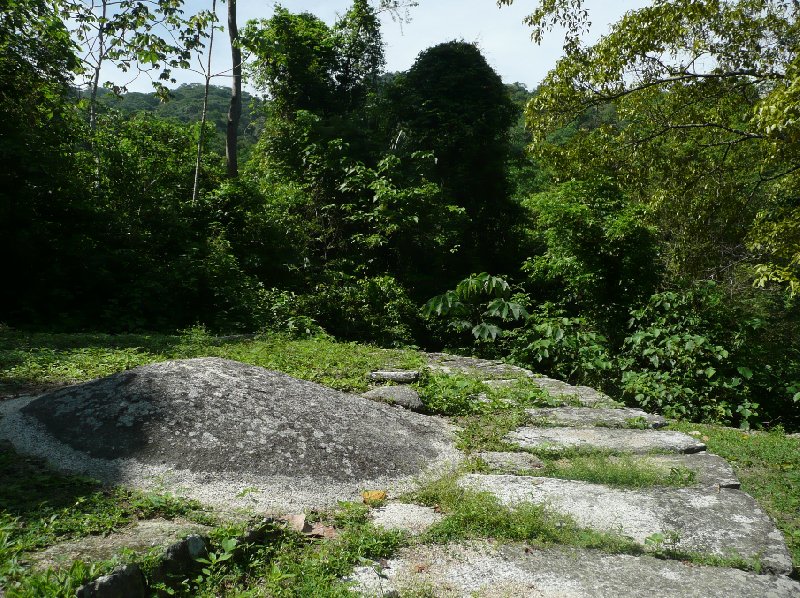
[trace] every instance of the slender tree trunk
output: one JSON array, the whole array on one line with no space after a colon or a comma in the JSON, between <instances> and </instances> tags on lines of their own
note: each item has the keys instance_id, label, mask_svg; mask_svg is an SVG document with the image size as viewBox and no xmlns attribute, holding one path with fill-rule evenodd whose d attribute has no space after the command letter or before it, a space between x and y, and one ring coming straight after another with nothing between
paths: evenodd
<instances>
[{"instance_id":1,"label":"slender tree trunk","mask_svg":"<svg viewBox=\"0 0 800 598\"><path fill-rule=\"evenodd\" d=\"M208 50L207 63L205 73L205 82L203 103L197 147L192 198L192 205L196 204L199 192L199 178L201 165L202 151L204 143L205 131L205 127L207 115L208 100L211 76L211 65L214 35L214 23L212 20ZM212 14L215 14L216 0L212 0Z\"/></svg>"},{"instance_id":2,"label":"slender tree trunk","mask_svg":"<svg viewBox=\"0 0 800 598\"><path fill-rule=\"evenodd\" d=\"M93 134L96 128L97 112L97 99L101 69L105 53L105 28L108 4L107 0L102 0L102 8L101 19L98 26L98 48L97 59L92 82L89 110L90 129Z\"/></svg>"},{"instance_id":3,"label":"slender tree trunk","mask_svg":"<svg viewBox=\"0 0 800 598\"><path fill-rule=\"evenodd\" d=\"M236 15L236 0L228 0L228 27L231 46L233 82L232 80L231 97L227 123L226 142L227 174L229 178L236 178L238 174L238 166L237 143L239 125L242 108L242 57L239 45L239 39Z\"/></svg>"}]
</instances>

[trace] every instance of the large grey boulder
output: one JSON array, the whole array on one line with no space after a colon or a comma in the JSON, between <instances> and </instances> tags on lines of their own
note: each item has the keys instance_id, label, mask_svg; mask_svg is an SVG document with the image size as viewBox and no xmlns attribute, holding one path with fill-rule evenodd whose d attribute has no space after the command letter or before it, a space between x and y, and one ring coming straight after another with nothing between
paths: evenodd
<instances>
[{"instance_id":1,"label":"large grey boulder","mask_svg":"<svg viewBox=\"0 0 800 598\"><path fill-rule=\"evenodd\" d=\"M466 544L412 546L401 551L399 555L381 564L358 567L349 578L358 594L372 598L405 595L433 595L439 597L568 598L639 598L645 596L664 598L792 598L800 596L800 583L779 575L762 575L724 567L708 567L644 556L640 557L567 547L533 548L528 545L473 542Z\"/></svg>"},{"instance_id":2,"label":"large grey boulder","mask_svg":"<svg viewBox=\"0 0 800 598\"><path fill-rule=\"evenodd\" d=\"M442 462L455 459L457 454L450 441L450 426L442 419L419 415L265 369L218 358L202 358L151 364L90 382L57 390L35 399L9 401L0 406L6 416L0 420L0 436L10 439L20 451L41 455L63 469L82 471L104 480L150 486L157 484L187 489L186 495L232 506L268 506L289 509L335 504L337 500L354 499L364 487L390 488Z\"/></svg>"}]
</instances>

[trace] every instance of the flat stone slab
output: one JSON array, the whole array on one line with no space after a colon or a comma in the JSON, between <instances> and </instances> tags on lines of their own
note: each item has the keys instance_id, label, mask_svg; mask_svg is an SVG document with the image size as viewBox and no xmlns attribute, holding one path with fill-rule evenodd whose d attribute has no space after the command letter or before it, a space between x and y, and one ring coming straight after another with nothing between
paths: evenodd
<instances>
[{"instance_id":1,"label":"flat stone slab","mask_svg":"<svg viewBox=\"0 0 800 598\"><path fill-rule=\"evenodd\" d=\"M546 408L526 409L527 414L536 419L562 426L598 426L620 428L656 428L663 427L667 422L662 416L650 414L639 409L629 408L602 408L580 407L560 407L558 408Z\"/></svg>"},{"instance_id":2,"label":"flat stone slab","mask_svg":"<svg viewBox=\"0 0 800 598\"><path fill-rule=\"evenodd\" d=\"M507 506L525 502L550 506L554 511L571 516L581 526L604 532L620 533L643 545L652 534L676 532L678 541L670 547L678 550L711 554L725 557L737 555L745 559L759 558L765 570L773 573L788 574L792 572L792 561L782 535L773 522L761 509L752 497L741 491L732 489L662 488L647 490L623 490L590 483L539 477L469 474L458 481L462 487L491 493Z\"/></svg>"},{"instance_id":3,"label":"flat stone slab","mask_svg":"<svg viewBox=\"0 0 800 598\"><path fill-rule=\"evenodd\" d=\"M421 415L261 368L215 357L154 363L80 385L60 389L37 398L0 402L0 438L8 438L20 452L44 457L57 469L83 473L111 483L123 483L147 489L165 489L227 508L250 507L272 512L287 512L334 505L340 500L360 500L360 491L366 488L385 488L394 491L412 487L414 476L461 459L451 442L451 427L444 419Z\"/></svg>"},{"instance_id":4,"label":"flat stone slab","mask_svg":"<svg viewBox=\"0 0 800 598\"><path fill-rule=\"evenodd\" d=\"M390 503L382 507L373 509L371 513L373 523L377 526L389 530L399 530L407 532L413 535L418 535L424 532L436 523L442 520L444 516L430 507L404 503Z\"/></svg>"},{"instance_id":5,"label":"flat stone slab","mask_svg":"<svg viewBox=\"0 0 800 598\"><path fill-rule=\"evenodd\" d=\"M613 407L622 405L601 392L586 386L575 386L559 380L541 376L528 369L498 361L440 353L427 353L428 368L433 370L447 372L458 372L482 377L491 385L501 385L509 383L509 379L524 377L544 390L555 399L561 398L566 406L573 403L590 407L604 406Z\"/></svg>"},{"instance_id":6,"label":"flat stone slab","mask_svg":"<svg viewBox=\"0 0 800 598\"><path fill-rule=\"evenodd\" d=\"M192 534L207 534L212 528L190 522L172 521L158 519L140 521L131 527L108 535L90 536L77 540L59 543L49 547L43 551L26 555L36 570L52 567L67 566L78 559L88 562L112 559L120 554L123 549L139 553L144 553L155 547L168 545Z\"/></svg>"},{"instance_id":7,"label":"flat stone slab","mask_svg":"<svg viewBox=\"0 0 800 598\"><path fill-rule=\"evenodd\" d=\"M668 455L648 455L642 459L668 471L672 468L682 467L695 471L695 480L698 485L703 486L738 489L740 487L740 483L731 465L724 459L716 455L704 452L690 454Z\"/></svg>"},{"instance_id":8,"label":"flat stone slab","mask_svg":"<svg viewBox=\"0 0 800 598\"><path fill-rule=\"evenodd\" d=\"M642 454L654 451L660 451L676 453L692 453L706 450L706 445L687 434L673 431L625 429L594 427L590 428L556 427L549 428L523 427L506 435L505 440L517 444L523 448L560 450L567 448L580 448L601 449Z\"/></svg>"},{"instance_id":9,"label":"flat stone slab","mask_svg":"<svg viewBox=\"0 0 800 598\"><path fill-rule=\"evenodd\" d=\"M373 371L369 373L368 377L371 381L382 382L393 382L403 384L408 384L417 381L420 375L420 372L416 370L381 370L379 371Z\"/></svg>"},{"instance_id":10,"label":"flat stone slab","mask_svg":"<svg viewBox=\"0 0 800 598\"><path fill-rule=\"evenodd\" d=\"M375 400L388 403L393 405L397 405L413 411L419 411L424 409L424 405L419 396L418 391L408 386L400 385L398 386L383 386L372 389L362 394L361 396L371 400Z\"/></svg>"},{"instance_id":11,"label":"flat stone slab","mask_svg":"<svg viewBox=\"0 0 800 598\"><path fill-rule=\"evenodd\" d=\"M487 542L472 542L464 545L443 545L417 546L402 550L397 558L389 560L384 567L358 567L351 576L356 592L369 597L416 595L414 591L428 590L425 594L444 598L473 596L515 598L640 598L644 596L657 596L661 598L751 598L755 597L792 598L800 595L800 584L783 576L760 575L729 568L699 566L645 556L615 555L591 550L563 547L540 550L520 544L495 544Z\"/></svg>"},{"instance_id":12,"label":"flat stone slab","mask_svg":"<svg viewBox=\"0 0 800 598\"><path fill-rule=\"evenodd\" d=\"M538 458L530 453L522 452L481 452L474 455L482 460L493 470L505 473L517 473L544 468L544 463Z\"/></svg>"},{"instance_id":13,"label":"flat stone slab","mask_svg":"<svg viewBox=\"0 0 800 598\"><path fill-rule=\"evenodd\" d=\"M622 404L612 399L606 394L587 386L574 386L559 380L546 377L531 376L529 381L540 387L553 397L562 399L566 406L576 403L585 407L611 407L622 406Z\"/></svg>"},{"instance_id":14,"label":"flat stone slab","mask_svg":"<svg viewBox=\"0 0 800 598\"><path fill-rule=\"evenodd\" d=\"M509 364L500 361L461 356L443 353L427 353L428 365L430 369L447 373L455 372L482 376L488 379L500 379L508 377L520 377L534 375L530 370Z\"/></svg>"}]
</instances>

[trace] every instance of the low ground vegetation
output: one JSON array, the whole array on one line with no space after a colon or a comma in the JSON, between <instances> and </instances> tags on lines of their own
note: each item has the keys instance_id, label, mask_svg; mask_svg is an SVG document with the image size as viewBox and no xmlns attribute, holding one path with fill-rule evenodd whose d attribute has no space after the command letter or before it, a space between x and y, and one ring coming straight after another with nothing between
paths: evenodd
<instances>
[{"instance_id":1,"label":"low ground vegetation","mask_svg":"<svg viewBox=\"0 0 800 598\"><path fill-rule=\"evenodd\" d=\"M83 563L42 571L29 568L27 555L62 541L123 530L137 520L182 518L213 526L211 554L203 570L170 589L177 595L196 596L234 595L349 596L345 577L354 566L375 562L414 542L440 542L487 537L528 542L537 547L558 543L632 554L647 554L758 571L759 563L732 558L719 559L675 552L669 537L654 537L643 547L623 537L584 530L567 518L527 504L511 509L499 505L494 497L458 488L452 475L428 483L402 499L436 507L446 517L417 540L396 532L383 532L371 526L366 505L344 504L328 513L307 513L307 518L338 529L336 538L316 540L281 528L274 542L240 551L231 543L241 532L243 523L231 525L197 503L167 494L148 494L102 486L89 479L58 474L40 462L5 447L0 455L0 505L4 511L0 539L3 567L0 571L9 596L69 596L84 582L112 569L118 561ZM367 372L388 365L417 368L425 361L420 353L410 350L385 350L352 343L340 343L324 337L294 340L281 335L256 338L216 337L197 329L177 335L34 335L4 331L0 371L6 394L89 379L141 364L179 357L218 356L243 360L350 391L365 390ZM776 429L766 434L710 425L675 423L672 428L701 435L711 450L731 461L744 487L776 521L784 534L796 565L800 562L800 520L796 517L800 491L799 470L800 441ZM523 380L493 389L495 394L487 401L485 386L472 376L431 373L417 383L423 399L441 388L444 400L426 403L429 412L448 414L459 427L458 446L468 454L465 471L487 472L477 452L496 450L519 450L502 440L510 430L532 421L524 408L553 404L553 399ZM624 488L693 485L692 473L679 467L669 471L652 467L628 455L604 451L568 450L536 452L543 466L529 473L599 483ZM159 555L155 552L141 555L122 553L121 560L139 562L146 573Z\"/></svg>"}]
</instances>

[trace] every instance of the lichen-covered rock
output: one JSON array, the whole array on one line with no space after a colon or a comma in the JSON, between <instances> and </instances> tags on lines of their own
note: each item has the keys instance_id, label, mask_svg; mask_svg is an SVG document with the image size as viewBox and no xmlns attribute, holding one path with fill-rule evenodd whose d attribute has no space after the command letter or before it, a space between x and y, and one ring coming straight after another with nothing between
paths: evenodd
<instances>
[{"instance_id":1,"label":"lichen-covered rock","mask_svg":"<svg viewBox=\"0 0 800 598\"><path fill-rule=\"evenodd\" d=\"M484 461L491 470L502 473L515 474L543 468L544 464L541 459L529 453L523 452L496 452L493 451L477 453L477 457Z\"/></svg>"},{"instance_id":2,"label":"lichen-covered rock","mask_svg":"<svg viewBox=\"0 0 800 598\"><path fill-rule=\"evenodd\" d=\"M35 569L41 569L67 565L76 560L82 560L86 562L109 560L120 554L122 550L143 553L155 547L168 545L177 541L188 534L206 533L212 528L194 523L156 519L139 521L131 527L105 535L96 535L54 544L43 551L29 555Z\"/></svg>"},{"instance_id":3,"label":"lichen-covered rock","mask_svg":"<svg viewBox=\"0 0 800 598\"><path fill-rule=\"evenodd\" d=\"M524 544L476 541L464 544L410 546L390 560L356 568L349 578L358 594L372 598L411 595L446 597L480 596L487 598L541 598L592 597L638 598L644 596L657 596L661 598L749 598L753 597L794 598L800 595L800 583L783 576L758 574L725 567L711 567L644 556L634 556L568 547L534 548Z\"/></svg>"},{"instance_id":4,"label":"lichen-covered rock","mask_svg":"<svg viewBox=\"0 0 800 598\"><path fill-rule=\"evenodd\" d=\"M505 439L522 447L555 451L568 448L600 449L636 453L649 453L655 451L679 453L691 453L705 451L706 445L690 436L680 432L672 431L608 428L596 427L590 428L556 427L549 428L523 427L508 434Z\"/></svg>"},{"instance_id":5,"label":"lichen-covered rock","mask_svg":"<svg viewBox=\"0 0 800 598\"><path fill-rule=\"evenodd\" d=\"M650 414L639 409L629 408L560 407L559 407L557 408L539 408L525 410L532 418L561 426L599 426L625 428L657 428L665 426L667 422L662 416Z\"/></svg>"},{"instance_id":6,"label":"lichen-covered rock","mask_svg":"<svg viewBox=\"0 0 800 598\"><path fill-rule=\"evenodd\" d=\"M400 385L398 386L383 386L372 389L362 394L363 397L371 400L375 400L395 405L414 411L420 411L424 409L424 405L419 396L418 392L409 386Z\"/></svg>"},{"instance_id":7,"label":"lichen-covered rock","mask_svg":"<svg viewBox=\"0 0 800 598\"><path fill-rule=\"evenodd\" d=\"M35 399L21 399L0 403L0 436L10 439L20 451L43 456L58 468L85 473L103 480L149 488L161 484L208 503L288 511L333 505L339 500L354 500L363 487L386 487L415 477L427 469L459 458L452 444L450 425L443 419L421 415L254 366L218 358L203 358L156 363L52 392Z\"/></svg>"},{"instance_id":8,"label":"lichen-covered rock","mask_svg":"<svg viewBox=\"0 0 800 598\"><path fill-rule=\"evenodd\" d=\"M781 533L752 497L741 491L732 489L687 488L619 489L586 482L539 477L469 474L460 479L459 484L472 490L494 494L505 506L526 503L545 505L557 512L569 515L581 526L604 532L620 533L642 544L658 533L667 538L674 532L673 547L679 550L724 556L737 555L746 560L759 559L765 571L788 575L792 570L792 560Z\"/></svg>"},{"instance_id":9,"label":"lichen-covered rock","mask_svg":"<svg viewBox=\"0 0 800 598\"><path fill-rule=\"evenodd\" d=\"M146 585L144 575L137 564L129 564L118 568L110 573L80 587L76 593L77 598L144 598L146 594Z\"/></svg>"},{"instance_id":10,"label":"lichen-covered rock","mask_svg":"<svg viewBox=\"0 0 800 598\"><path fill-rule=\"evenodd\" d=\"M402 384L408 384L417 381L420 375L419 371L415 370L379 370L379 371L371 371L368 377L371 381L380 382L392 382Z\"/></svg>"},{"instance_id":11,"label":"lichen-covered rock","mask_svg":"<svg viewBox=\"0 0 800 598\"><path fill-rule=\"evenodd\" d=\"M373 522L376 526L389 530L398 530L405 531L413 535L421 534L445 517L430 507L405 503L390 503L384 506L374 509L371 514Z\"/></svg>"}]
</instances>

